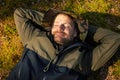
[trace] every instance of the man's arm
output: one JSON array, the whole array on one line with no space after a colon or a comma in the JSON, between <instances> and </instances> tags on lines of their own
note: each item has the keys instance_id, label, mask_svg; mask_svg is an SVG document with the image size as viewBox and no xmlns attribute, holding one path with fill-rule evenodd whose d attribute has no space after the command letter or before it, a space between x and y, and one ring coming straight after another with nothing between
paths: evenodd
<instances>
[{"instance_id":1,"label":"man's arm","mask_svg":"<svg viewBox=\"0 0 120 80\"><path fill-rule=\"evenodd\" d=\"M22 41L23 45L27 44L31 39L32 38L34 34L38 33L41 31L38 29L34 27L36 26L32 23L35 23L39 25L41 25L43 20L44 14L40 12L32 10L19 8L15 10L14 14L14 18L16 26L17 29Z\"/></svg>"},{"instance_id":2,"label":"man's arm","mask_svg":"<svg viewBox=\"0 0 120 80\"><path fill-rule=\"evenodd\" d=\"M96 27L96 31L94 30L95 31L93 37L91 36L89 37L93 38L94 41L92 41L98 43L96 47L93 49L92 60L92 65L91 69L94 71L98 69L102 66L115 54L118 49L119 47L120 49L120 34L113 32L112 31L100 28L97 29Z\"/></svg>"}]
</instances>

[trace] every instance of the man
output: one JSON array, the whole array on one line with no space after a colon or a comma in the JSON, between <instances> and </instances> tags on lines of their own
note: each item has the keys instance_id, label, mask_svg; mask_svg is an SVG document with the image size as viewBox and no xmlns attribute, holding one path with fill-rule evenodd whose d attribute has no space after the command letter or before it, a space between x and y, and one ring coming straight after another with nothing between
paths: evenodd
<instances>
[{"instance_id":1,"label":"man","mask_svg":"<svg viewBox=\"0 0 120 80\"><path fill-rule=\"evenodd\" d=\"M20 61L10 74L8 78L8 80L63 80L86 80L87 78L86 76L90 74L90 72L98 70L101 66L102 66L115 54L118 49L120 45L120 34L105 29L89 26L89 28L87 23L83 21L80 21L77 17L72 14L70 16L69 12L63 11L56 11L50 10L44 14L40 12L32 10L20 8L16 10L14 14L15 23L19 34L21 38L23 45L26 46L22 57ZM43 26L47 21L51 22L49 26L52 26L52 29L48 31L45 26Z\"/></svg>"}]
</instances>

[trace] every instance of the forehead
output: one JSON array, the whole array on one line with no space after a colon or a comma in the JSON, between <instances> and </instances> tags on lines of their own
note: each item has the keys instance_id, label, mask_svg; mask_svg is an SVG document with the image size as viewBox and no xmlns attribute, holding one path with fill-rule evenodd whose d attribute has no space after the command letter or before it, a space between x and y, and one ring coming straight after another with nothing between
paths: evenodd
<instances>
[{"instance_id":1,"label":"forehead","mask_svg":"<svg viewBox=\"0 0 120 80\"><path fill-rule=\"evenodd\" d=\"M71 19L68 15L64 14L58 14L55 19L54 22L56 22L61 21L59 22L64 21L71 23L72 21L72 17Z\"/></svg>"}]
</instances>

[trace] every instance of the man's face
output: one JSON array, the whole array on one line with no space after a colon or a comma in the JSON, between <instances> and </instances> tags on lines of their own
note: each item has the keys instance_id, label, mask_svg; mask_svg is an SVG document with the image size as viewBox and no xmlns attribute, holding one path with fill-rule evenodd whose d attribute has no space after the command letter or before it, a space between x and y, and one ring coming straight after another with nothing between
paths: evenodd
<instances>
[{"instance_id":1,"label":"man's face","mask_svg":"<svg viewBox=\"0 0 120 80\"><path fill-rule=\"evenodd\" d=\"M76 38L76 31L74 27L75 27L71 18L70 19L67 15L63 14L58 14L54 21L53 25L52 30L51 32L54 38L54 41L59 44L62 45L64 45L70 42L74 39L75 36Z\"/></svg>"}]
</instances>

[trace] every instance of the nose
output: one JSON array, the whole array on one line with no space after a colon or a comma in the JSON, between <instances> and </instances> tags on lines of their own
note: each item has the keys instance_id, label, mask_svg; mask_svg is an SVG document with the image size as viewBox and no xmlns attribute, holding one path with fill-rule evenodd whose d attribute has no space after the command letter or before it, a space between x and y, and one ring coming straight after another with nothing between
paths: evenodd
<instances>
[{"instance_id":1,"label":"nose","mask_svg":"<svg viewBox=\"0 0 120 80\"><path fill-rule=\"evenodd\" d=\"M58 31L64 31L65 27L62 23L58 28Z\"/></svg>"}]
</instances>

